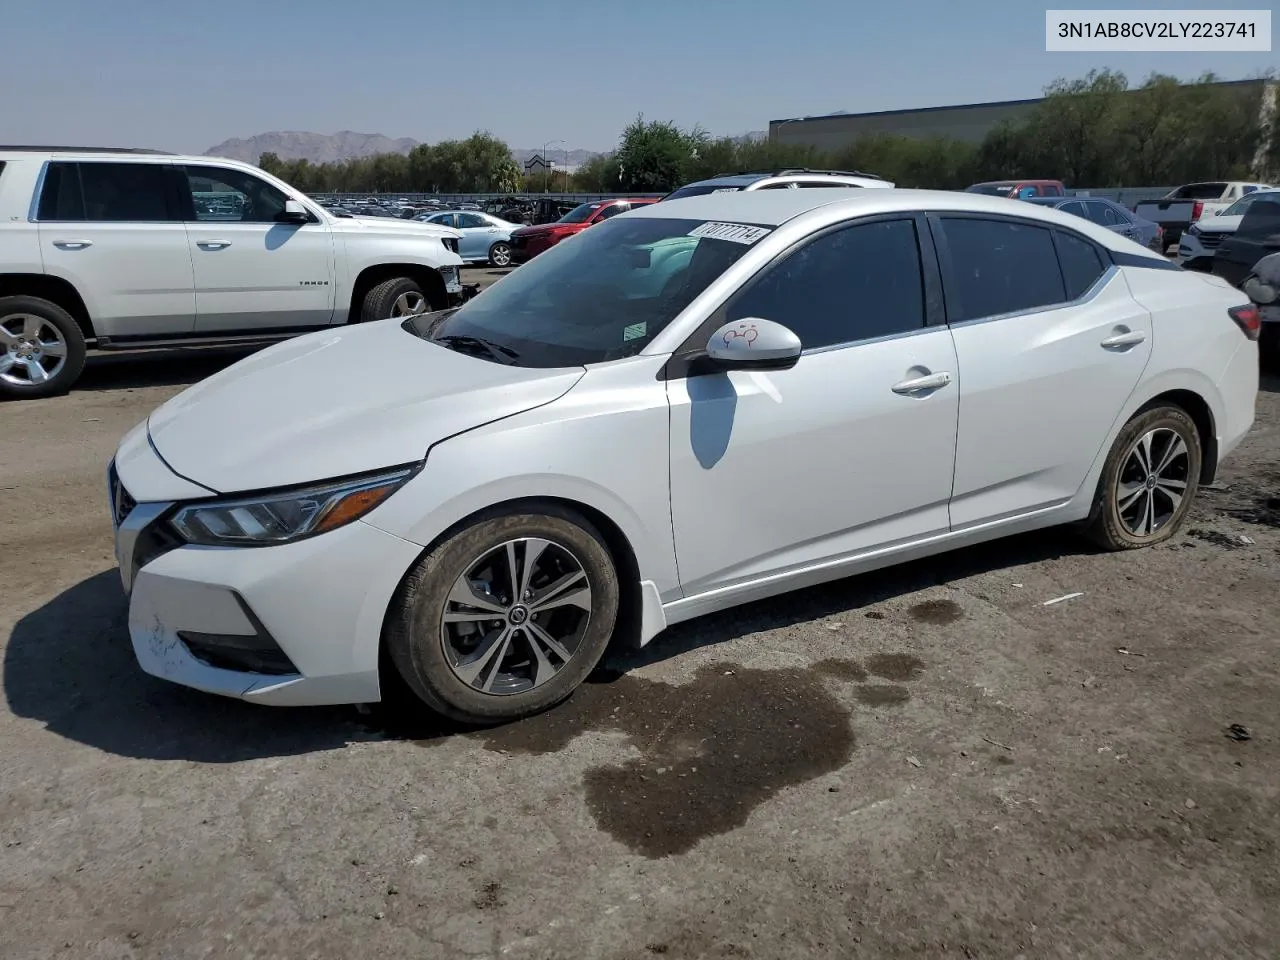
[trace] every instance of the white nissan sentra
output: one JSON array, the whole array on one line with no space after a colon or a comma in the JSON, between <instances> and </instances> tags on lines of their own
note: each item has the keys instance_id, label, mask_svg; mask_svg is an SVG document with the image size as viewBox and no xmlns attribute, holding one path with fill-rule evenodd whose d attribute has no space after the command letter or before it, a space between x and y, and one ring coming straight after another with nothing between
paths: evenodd
<instances>
[{"instance_id":1,"label":"white nissan sentra","mask_svg":"<svg viewBox=\"0 0 1280 960\"><path fill-rule=\"evenodd\" d=\"M1181 526L1194 496L1251 427L1258 381L1258 312L1243 295L1215 277L1189 272L1087 220L1017 201L961 193L836 189L721 193L660 203L615 218L541 255L458 309L319 332L265 349L174 397L124 437L109 471L116 544L136 656L146 672L207 691L278 705L376 701L392 670L431 708L463 721L490 723L524 716L563 699L587 676L614 635L647 643L670 624L757 598L1033 528L1075 523L1106 549L1138 548L1165 540Z\"/></svg>"}]
</instances>

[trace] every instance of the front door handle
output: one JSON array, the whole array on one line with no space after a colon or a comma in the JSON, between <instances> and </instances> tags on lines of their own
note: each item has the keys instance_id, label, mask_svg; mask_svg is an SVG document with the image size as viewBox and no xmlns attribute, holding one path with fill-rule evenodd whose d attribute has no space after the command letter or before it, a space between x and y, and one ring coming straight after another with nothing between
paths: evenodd
<instances>
[{"instance_id":1,"label":"front door handle","mask_svg":"<svg viewBox=\"0 0 1280 960\"><path fill-rule=\"evenodd\" d=\"M953 378L947 371L938 373L907 379L894 384L891 389L898 394L908 395L940 389L950 384Z\"/></svg>"},{"instance_id":2,"label":"front door handle","mask_svg":"<svg viewBox=\"0 0 1280 960\"><path fill-rule=\"evenodd\" d=\"M59 241L53 241L53 245L59 249L70 251L85 249L91 246L93 242L86 240L61 240Z\"/></svg>"},{"instance_id":3,"label":"front door handle","mask_svg":"<svg viewBox=\"0 0 1280 960\"><path fill-rule=\"evenodd\" d=\"M1101 341L1101 346L1107 349L1115 349L1135 346L1144 342L1147 335L1141 331L1129 331L1111 336Z\"/></svg>"},{"instance_id":4,"label":"front door handle","mask_svg":"<svg viewBox=\"0 0 1280 960\"><path fill-rule=\"evenodd\" d=\"M232 242L225 240L197 240L197 246L206 250L220 250L230 246Z\"/></svg>"}]
</instances>

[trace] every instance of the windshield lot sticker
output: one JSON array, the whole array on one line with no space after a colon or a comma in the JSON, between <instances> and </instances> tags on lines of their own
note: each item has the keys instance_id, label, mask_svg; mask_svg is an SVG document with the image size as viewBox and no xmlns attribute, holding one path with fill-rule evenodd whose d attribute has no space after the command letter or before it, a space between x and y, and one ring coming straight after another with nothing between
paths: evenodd
<instances>
[{"instance_id":1,"label":"windshield lot sticker","mask_svg":"<svg viewBox=\"0 0 1280 960\"><path fill-rule=\"evenodd\" d=\"M647 323L642 322L626 326L623 331L623 342L627 341L645 336L647 328Z\"/></svg>"},{"instance_id":2,"label":"windshield lot sticker","mask_svg":"<svg viewBox=\"0 0 1280 960\"><path fill-rule=\"evenodd\" d=\"M753 244L770 232L768 228L723 222L707 222L700 225L689 232L688 236L729 241L748 245Z\"/></svg>"}]
</instances>

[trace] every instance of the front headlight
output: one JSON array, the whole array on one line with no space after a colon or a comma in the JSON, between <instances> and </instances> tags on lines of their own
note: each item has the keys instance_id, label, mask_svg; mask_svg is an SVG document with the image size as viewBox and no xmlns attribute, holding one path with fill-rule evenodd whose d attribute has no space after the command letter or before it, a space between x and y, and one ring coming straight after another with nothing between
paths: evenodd
<instances>
[{"instance_id":1,"label":"front headlight","mask_svg":"<svg viewBox=\"0 0 1280 960\"><path fill-rule=\"evenodd\" d=\"M1194 236L1199 235L1200 229L1198 225L1192 224L1185 230L1186 234L1190 236Z\"/></svg>"},{"instance_id":2,"label":"front headlight","mask_svg":"<svg viewBox=\"0 0 1280 960\"><path fill-rule=\"evenodd\" d=\"M352 522L374 508L418 471L415 465L383 473L331 482L310 487L235 499L216 500L194 503L179 509L168 521L186 543L213 546L251 546L280 544L323 533Z\"/></svg>"}]
</instances>

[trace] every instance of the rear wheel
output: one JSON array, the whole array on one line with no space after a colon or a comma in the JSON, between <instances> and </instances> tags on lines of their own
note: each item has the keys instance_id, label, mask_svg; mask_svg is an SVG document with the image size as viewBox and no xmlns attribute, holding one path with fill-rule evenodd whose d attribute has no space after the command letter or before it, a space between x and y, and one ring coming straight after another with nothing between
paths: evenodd
<instances>
[{"instance_id":1,"label":"rear wheel","mask_svg":"<svg viewBox=\"0 0 1280 960\"><path fill-rule=\"evenodd\" d=\"M361 315L362 322L411 316L429 312L432 308L426 295L417 281L407 277L397 277L386 280L370 289L365 296L362 306Z\"/></svg>"},{"instance_id":2,"label":"rear wheel","mask_svg":"<svg viewBox=\"0 0 1280 960\"><path fill-rule=\"evenodd\" d=\"M494 724L528 716L562 701L582 682L599 661L612 635L618 611L619 589L613 561L601 536L584 518L550 505L534 513L506 514L480 520L431 551L410 573L398 594L388 623L387 644L393 663L410 688L432 709L455 720L477 724Z\"/></svg>"},{"instance_id":3,"label":"rear wheel","mask_svg":"<svg viewBox=\"0 0 1280 960\"><path fill-rule=\"evenodd\" d=\"M39 398L65 392L78 378L85 366L86 346L82 331L73 317L56 304L35 296L0 297L0 395L16 398Z\"/></svg>"},{"instance_id":4,"label":"rear wheel","mask_svg":"<svg viewBox=\"0 0 1280 960\"><path fill-rule=\"evenodd\" d=\"M495 243L490 247L489 254L489 261L492 266L497 267L505 267L511 264L511 248L509 244L505 242L500 241Z\"/></svg>"},{"instance_id":5,"label":"rear wheel","mask_svg":"<svg viewBox=\"0 0 1280 960\"><path fill-rule=\"evenodd\" d=\"M1139 413L1121 431L1107 457L1086 535L1108 550L1124 550L1153 545L1171 538L1183 523L1198 486L1202 457L1201 446L1195 424L1181 407L1162 406Z\"/></svg>"}]
</instances>

